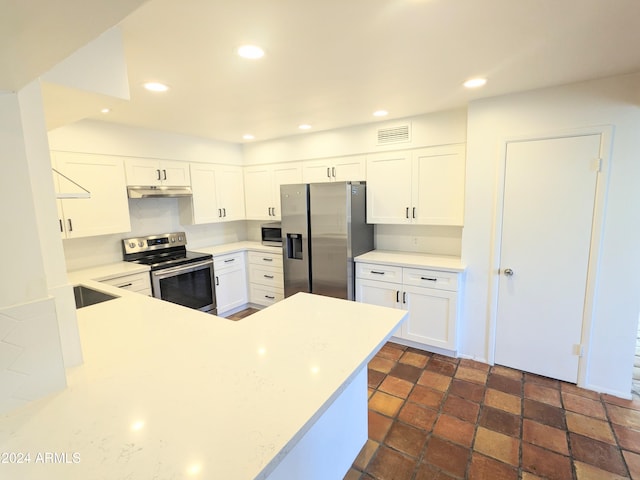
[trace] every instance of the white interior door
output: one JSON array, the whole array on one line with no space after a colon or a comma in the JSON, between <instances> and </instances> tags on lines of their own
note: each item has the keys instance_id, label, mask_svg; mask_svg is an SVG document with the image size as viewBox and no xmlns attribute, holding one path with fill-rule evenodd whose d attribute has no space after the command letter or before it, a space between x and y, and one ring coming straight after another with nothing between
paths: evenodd
<instances>
[{"instance_id":1,"label":"white interior door","mask_svg":"<svg viewBox=\"0 0 640 480\"><path fill-rule=\"evenodd\" d=\"M578 372L578 348L581 338L597 177L597 160L600 155L600 135L581 136L508 143L506 156L495 352L495 363L575 383Z\"/></svg>"}]
</instances>

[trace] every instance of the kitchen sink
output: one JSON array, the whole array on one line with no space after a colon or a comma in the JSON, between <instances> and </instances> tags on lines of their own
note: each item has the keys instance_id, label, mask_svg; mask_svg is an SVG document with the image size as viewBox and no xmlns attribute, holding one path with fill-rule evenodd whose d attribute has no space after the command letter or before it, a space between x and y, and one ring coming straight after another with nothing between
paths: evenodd
<instances>
[{"instance_id":1,"label":"kitchen sink","mask_svg":"<svg viewBox=\"0 0 640 480\"><path fill-rule=\"evenodd\" d=\"M119 297L81 285L74 286L74 294L76 306L77 309L96 304L114 299Z\"/></svg>"}]
</instances>

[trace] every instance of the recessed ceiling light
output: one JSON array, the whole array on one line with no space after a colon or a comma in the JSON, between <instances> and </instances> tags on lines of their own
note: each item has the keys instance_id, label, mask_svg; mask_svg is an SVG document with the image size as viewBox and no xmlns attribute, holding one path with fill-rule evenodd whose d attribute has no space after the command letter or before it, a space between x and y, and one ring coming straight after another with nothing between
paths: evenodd
<instances>
[{"instance_id":1,"label":"recessed ceiling light","mask_svg":"<svg viewBox=\"0 0 640 480\"><path fill-rule=\"evenodd\" d=\"M378 110L374 112L373 115L377 117L382 117L388 115L388 111L384 110Z\"/></svg>"},{"instance_id":2,"label":"recessed ceiling light","mask_svg":"<svg viewBox=\"0 0 640 480\"><path fill-rule=\"evenodd\" d=\"M307 130L312 128L311 125L307 124L302 124L297 127L302 130Z\"/></svg>"},{"instance_id":3,"label":"recessed ceiling light","mask_svg":"<svg viewBox=\"0 0 640 480\"><path fill-rule=\"evenodd\" d=\"M264 57L264 51L260 47L253 45L245 45L240 47L239 47L237 51L238 55L244 58L251 59L258 59Z\"/></svg>"},{"instance_id":4,"label":"recessed ceiling light","mask_svg":"<svg viewBox=\"0 0 640 480\"><path fill-rule=\"evenodd\" d=\"M103 108L102 110L101 108L101 113L106 114L110 112L111 110L108 108Z\"/></svg>"},{"instance_id":5,"label":"recessed ceiling light","mask_svg":"<svg viewBox=\"0 0 640 480\"><path fill-rule=\"evenodd\" d=\"M477 88L485 85L487 81L485 78L472 78L474 79L467 80L463 85L467 88Z\"/></svg>"},{"instance_id":6,"label":"recessed ceiling light","mask_svg":"<svg viewBox=\"0 0 640 480\"><path fill-rule=\"evenodd\" d=\"M242 138L245 140L251 140L255 139L255 136L251 134L244 134Z\"/></svg>"},{"instance_id":7,"label":"recessed ceiling light","mask_svg":"<svg viewBox=\"0 0 640 480\"><path fill-rule=\"evenodd\" d=\"M150 91L155 92L165 92L170 88L166 85L158 82L148 82L144 84L144 88Z\"/></svg>"}]
</instances>

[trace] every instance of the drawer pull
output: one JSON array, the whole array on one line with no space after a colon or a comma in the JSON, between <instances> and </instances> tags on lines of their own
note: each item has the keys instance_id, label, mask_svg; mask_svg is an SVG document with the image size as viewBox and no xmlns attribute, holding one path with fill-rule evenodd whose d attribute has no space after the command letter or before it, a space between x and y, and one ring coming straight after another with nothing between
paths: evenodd
<instances>
[{"instance_id":1,"label":"drawer pull","mask_svg":"<svg viewBox=\"0 0 640 480\"><path fill-rule=\"evenodd\" d=\"M131 282L130 283L126 283L121 285L116 286L119 288L124 288L134 285Z\"/></svg>"},{"instance_id":2,"label":"drawer pull","mask_svg":"<svg viewBox=\"0 0 640 480\"><path fill-rule=\"evenodd\" d=\"M230 258L232 259L228 259L224 260L224 263L229 263L235 261L235 258Z\"/></svg>"},{"instance_id":3,"label":"drawer pull","mask_svg":"<svg viewBox=\"0 0 640 480\"><path fill-rule=\"evenodd\" d=\"M437 280L437 278L424 277L420 277L421 280L431 281L436 282Z\"/></svg>"},{"instance_id":4,"label":"drawer pull","mask_svg":"<svg viewBox=\"0 0 640 480\"><path fill-rule=\"evenodd\" d=\"M263 277L265 278L272 279L275 277L272 275L268 275L264 274Z\"/></svg>"},{"instance_id":5,"label":"drawer pull","mask_svg":"<svg viewBox=\"0 0 640 480\"><path fill-rule=\"evenodd\" d=\"M271 262L274 260L271 258L262 258L262 260L267 262Z\"/></svg>"},{"instance_id":6,"label":"drawer pull","mask_svg":"<svg viewBox=\"0 0 640 480\"><path fill-rule=\"evenodd\" d=\"M382 271L377 271L371 270L371 274L383 275L386 273Z\"/></svg>"},{"instance_id":7,"label":"drawer pull","mask_svg":"<svg viewBox=\"0 0 640 480\"><path fill-rule=\"evenodd\" d=\"M276 299L275 298L275 296L265 295L265 298L272 300Z\"/></svg>"}]
</instances>

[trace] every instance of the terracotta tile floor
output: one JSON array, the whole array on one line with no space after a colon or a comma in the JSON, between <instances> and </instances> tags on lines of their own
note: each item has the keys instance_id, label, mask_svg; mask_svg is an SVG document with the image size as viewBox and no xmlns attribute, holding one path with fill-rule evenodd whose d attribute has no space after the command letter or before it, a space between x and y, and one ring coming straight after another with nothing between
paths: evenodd
<instances>
[{"instance_id":1,"label":"terracotta tile floor","mask_svg":"<svg viewBox=\"0 0 640 480\"><path fill-rule=\"evenodd\" d=\"M441 480L460 479L483 480L541 480L595 480L640 479L640 398L629 401L578 388L574 385L502 367L446 357L388 342L369 364L369 438L344 480Z\"/></svg>"}]
</instances>

